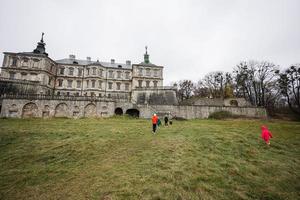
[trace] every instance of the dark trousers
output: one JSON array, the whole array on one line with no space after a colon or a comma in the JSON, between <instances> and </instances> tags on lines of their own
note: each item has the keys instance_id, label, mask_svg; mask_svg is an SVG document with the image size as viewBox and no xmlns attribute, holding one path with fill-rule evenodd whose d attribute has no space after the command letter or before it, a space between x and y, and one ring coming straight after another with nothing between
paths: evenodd
<instances>
[{"instance_id":1,"label":"dark trousers","mask_svg":"<svg viewBox=\"0 0 300 200\"><path fill-rule=\"evenodd\" d=\"M151 128L153 128L153 132L156 132L156 126L158 125L154 124L153 123L153 127Z\"/></svg>"}]
</instances>

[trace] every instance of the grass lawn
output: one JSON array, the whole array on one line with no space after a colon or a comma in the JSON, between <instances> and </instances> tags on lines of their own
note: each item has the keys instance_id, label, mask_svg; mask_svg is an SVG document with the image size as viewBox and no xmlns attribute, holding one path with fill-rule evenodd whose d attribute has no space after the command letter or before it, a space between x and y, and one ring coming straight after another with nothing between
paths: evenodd
<instances>
[{"instance_id":1,"label":"grass lawn","mask_svg":"<svg viewBox=\"0 0 300 200\"><path fill-rule=\"evenodd\" d=\"M157 135L151 135L151 120L119 118L107 119L51 119L47 120L39 119L0 119L0 199L141 199L300 199L300 123L283 121L235 120L205 120L175 121L173 126L160 128ZM274 137L271 141L271 146L267 147L260 138L260 124L266 124L272 132Z\"/></svg>"}]
</instances>

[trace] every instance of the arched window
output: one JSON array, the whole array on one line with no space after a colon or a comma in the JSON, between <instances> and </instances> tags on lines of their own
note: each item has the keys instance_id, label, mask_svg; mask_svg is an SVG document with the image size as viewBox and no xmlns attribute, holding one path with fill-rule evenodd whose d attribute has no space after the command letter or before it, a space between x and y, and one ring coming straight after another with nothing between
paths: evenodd
<instances>
[{"instance_id":1,"label":"arched window","mask_svg":"<svg viewBox=\"0 0 300 200\"><path fill-rule=\"evenodd\" d=\"M238 101L236 100L230 100L230 105L233 106L238 106Z\"/></svg>"},{"instance_id":2,"label":"arched window","mask_svg":"<svg viewBox=\"0 0 300 200\"><path fill-rule=\"evenodd\" d=\"M143 80L142 82L142 80L138 80L138 87L142 87Z\"/></svg>"},{"instance_id":3,"label":"arched window","mask_svg":"<svg viewBox=\"0 0 300 200\"><path fill-rule=\"evenodd\" d=\"M150 76L151 74L150 73L150 69L148 67L146 70L146 76Z\"/></svg>"},{"instance_id":4,"label":"arched window","mask_svg":"<svg viewBox=\"0 0 300 200\"><path fill-rule=\"evenodd\" d=\"M60 75L64 75L64 67L63 67L61 68L60 69Z\"/></svg>"},{"instance_id":5,"label":"arched window","mask_svg":"<svg viewBox=\"0 0 300 200\"><path fill-rule=\"evenodd\" d=\"M69 75L73 76L74 70L75 69L71 67L70 69L69 67Z\"/></svg>"},{"instance_id":6,"label":"arched window","mask_svg":"<svg viewBox=\"0 0 300 200\"><path fill-rule=\"evenodd\" d=\"M12 66L17 66L17 59L18 58L14 57L12 59Z\"/></svg>"}]
</instances>

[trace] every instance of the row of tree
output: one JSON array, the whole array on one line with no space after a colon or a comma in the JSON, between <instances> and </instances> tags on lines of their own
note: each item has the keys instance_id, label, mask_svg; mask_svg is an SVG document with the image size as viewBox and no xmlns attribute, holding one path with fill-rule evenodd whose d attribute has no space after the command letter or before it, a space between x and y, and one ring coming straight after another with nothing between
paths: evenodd
<instances>
[{"instance_id":1,"label":"row of tree","mask_svg":"<svg viewBox=\"0 0 300 200\"><path fill-rule=\"evenodd\" d=\"M291 65L287 70L280 71L278 66L270 62L248 61L241 62L235 67L231 73L227 72L217 71L209 73L206 75L196 83L190 80L182 80L174 83L173 85L177 88L178 96L180 101L194 97L221 98L242 97L249 101L252 105L264 107L270 112L276 107L281 107L287 105L295 113L300 114L300 64Z\"/></svg>"}]
</instances>

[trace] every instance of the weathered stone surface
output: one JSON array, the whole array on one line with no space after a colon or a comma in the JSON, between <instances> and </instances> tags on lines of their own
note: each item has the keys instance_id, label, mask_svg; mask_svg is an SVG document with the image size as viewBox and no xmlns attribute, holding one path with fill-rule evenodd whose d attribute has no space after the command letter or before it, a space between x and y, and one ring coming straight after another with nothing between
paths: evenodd
<instances>
[{"instance_id":1,"label":"weathered stone surface","mask_svg":"<svg viewBox=\"0 0 300 200\"><path fill-rule=\"evenodd\" d=\"M38 116L38 108L36 104L31 102L29 103L24 105L23 109L22 110L22 116L23 118L36 117Z\"/></svg>"},{"instance_id":2,"label":"weathered stone surface","mask_svg":"<svg viewBox=\"0 0 300 200\"><path fill-rule=\"evenodd\" d=\"M97 115L96 109L96 105L91 103L87 105L84 109L84 116L87 117L96 117Z\"/></svg>"},{"instance_id":3,"label":"weathered stone surface","mask_svg":"<svg viewBox=\"0 0 300 200\"><path fill-rule=\"evenodd\" d=\"M70 117L68 112L68 108L67 104L63 103L61 103L57 105L55 109L55 117Z\"/></svg>"},{"instance_id":4,"label":"weathered stone surface","mask_svg":"<svg viewBox=\"0 0 300 200\"><path fill-rule=\"evenodd\" d=\"M207 118L211 113L223 110L228 111L234 114L249 117L265 118L267 116L265 108L249 107L219 106L200 106L166 105L153 105L143 104L141 105L133 103L125 102L99 101L93 102L89 101L43 100L12 99L11 99L3 99L2 104L1 117L16 117L21 118L22 116L27 117L68 117L72 118L85 117L105 117L114 116L116 107L122 109L124 114L133 109L137 110L139 113L139 117L144 118L151 118L152 114L156 113L163 116L168 113L175 118L175 116L188 119L203 118Z\"/></svg>"}]
</instances>

